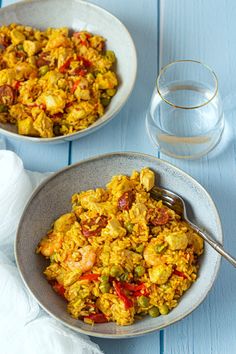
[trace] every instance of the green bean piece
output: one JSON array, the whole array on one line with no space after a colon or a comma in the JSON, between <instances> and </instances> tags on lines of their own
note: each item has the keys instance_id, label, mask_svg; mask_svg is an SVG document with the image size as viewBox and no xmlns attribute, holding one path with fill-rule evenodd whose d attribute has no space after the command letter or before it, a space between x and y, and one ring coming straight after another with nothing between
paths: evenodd
<instances>
[{"instance_id":1,"label":"green bean piece","mask_svg":"<svg viewBox=\"0 0 236 354\"><path fill-rule=\"evenodd\" d=\"M101 103L104 107L108 106L110 102L110 98L101 98Z\"/></svg>"},{"instance_id":2,"label":"green bean piece","mask_svg":"<svg viewBox=\"0 0 236 354\"><path fill-rule=\"evenodd\" d=\"M8 112L8 107L4 104L0 104L0 113L4 113Z\"/></svg>"},{"instance_id":3,"label":"green bean piece","mask_svg":"<svg viewBox=\"0 0 236 354\"><path fill-rule=\"evenodd\" d=\"M149 305L149 298L145 296L142 296L138 297L138 304L142 307L148 307Z\"/></svg>"},{"instance_id":4,"label":"green bean piece","mask_svg":"<svg viewBox=\"0 0 236 354\"><path fill-rule=\"evenodd\" d=\"M113 277L119 277L123 272L123 271L122 267L118 265L115 265L111 267L110 271L110 275Z\"/></svg>"},{"instance_id":5,"label":"green bean piece","mask_svg":"<svg viewBox=\"0 0 236 354\"><path fill-rule=\"evenodd\" d=\"M49 66L47 65L43 65L45 66L41 66L39 69L39 72L40 76L44 76L49 70Z\"/></svg>"},{"instance_id":6,"label":"green bean piece","mask_svg":"<svg viewBox=\"0 0 236 354\"><path fill-rule=\"evenodd\" d=\"M99 287L100 291L103 293L108 293L111 287L109 283L107 282L102 282Z\"/></svg>"},{"instance_id":7,"label":"green bean piece","mask_svg":"<svg viewBox=\"0 0 236 354\"><path fill-rule=\"evenodd\" d=\"M162 316L163 315L167 315L169 313L169 309L167 305L166 304L162 304L164 305L159 306L159 310Z\"/></svg>"},{"instance_id":8,"label":"green bean piece","mask_svg":"<svg viewBox=\"0 0 236 354\"><path fill-rule=\"evenodd\" d=\"M144 245L142 244L138 245L136 248L136 252L141 253L142 253L144 249Z\"/></svg>"},{"instance_id":9,"label":"green bean piece","mask_svg":"<svg viewBox=\"0 0 236 354\"><path fill-rule=\"evenodd\" d=\"M156 306L152 307L149 311L149 315L154 318L159 316L160 315L160 311L159 311L158 307L154 307Z\"/></svg>"},{"instance_id":10,"label":"green bean piece","mask_svg":"<svg viewBox=\"0 0 236 354\"><path fill-rule=\"evenodd\" d=\"M138 277L142 277L140 276L144 275L145 271L145 268L143 266L139 265L140 266L136 266L135 269L135 273Z\"/></svg>"},{"instance_id":11,"label":"green bean piece","mask_svg":"<svg viewBox=\"0 0 236 354\"><path fill-rule=\"evenodd\" d=\"M134 224L130 222L126 222L128 223L125 223L125 226L128 232L131 233L132 233L134 225Z\"/></svg>"}]
</instances>

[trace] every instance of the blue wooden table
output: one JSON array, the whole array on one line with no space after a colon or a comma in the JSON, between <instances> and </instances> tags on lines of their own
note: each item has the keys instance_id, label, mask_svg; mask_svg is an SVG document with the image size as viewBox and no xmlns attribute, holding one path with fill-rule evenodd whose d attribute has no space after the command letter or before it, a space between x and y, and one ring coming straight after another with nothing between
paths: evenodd
<instances>
[{"instance_id":1,"label":"blue wooden table","mask_svg":"<svg viewBox=\"0 0 236 354\"><path fill-rule=\"evenodd\" d=\"M136 151L148 153L170 161L191 175L207 189L217 205L223 224L226 249L236 256L236 219L235 215L236 193L236 42L236 0L230 0L118 0L93 0L93 2L105 8L114 14L126 25L134 40L138 56L138 73L135 88L128 102L116 118L102 129L78 141L53 146L25 144L6 139L7 148L16 152L23 160L26 168L41 171L55 171L62 167L94 155L115 151ZM170 61L184 58L195 59L208 63L215 71L219 77L220 89L224 102L226 125L220 145L206 157L195 161L174 160L158 153L157 149L152 146L145 131L145 114L159 69ZM137 338L122 340L92 339L108 354L192 354L225 354L236 353L236 273L232 266L223 260L217 281L204 303L189 316L175 325L152 334ZM2 7L16 1L2 0Z\"/></svg>"}]
</instances>

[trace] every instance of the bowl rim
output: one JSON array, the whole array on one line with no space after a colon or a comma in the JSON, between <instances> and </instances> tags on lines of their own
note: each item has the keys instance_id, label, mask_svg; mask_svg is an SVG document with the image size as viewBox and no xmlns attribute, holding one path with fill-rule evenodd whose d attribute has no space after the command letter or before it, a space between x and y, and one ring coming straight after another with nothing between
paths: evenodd
<instances>
[{"instance_id":1,"label":"bowl rim","mask_svg":"<svg viewBox=\"0 0 236 354\"><path fill-rule=\"evenodd\" d=\"M64 142L81 138L89 134L94 132L108 123L114 118L125 105L133 90L136 81L137 75L137 53L134 41L129 31L122 21L117 17L107 10L101 6L96 5L90 2L82 0L68 0L75 3L90 8L95 9L101 13L105 14L111 17L113 21L117 22L124 30L130 42L130 49L133 55L133 75L130 81L129 79L128 91L122 102L119 106L114 109L113 113L104 120L99 123L96 123L105 116L104 115L91 125L87 128L80 131L69 134L56 137L48 138L44 138L21 135L17 133L7 130L0 126L0 133L8 137L25 142L29 142L45 144L50 143L57 143ZM0 9L0 18L2 13L12 10L16 11L17 9L27 5L27 3L33 4L47 3L54 0L26 0L22 1L8 5Z\"/></svg>"},{"instance_id":2,"label":"bowl rim","mask_svg":"<svg viewBox=\"0 0 236 354\"><path fill-rule=\"evenodd\" d=\"M155 328L137 331L137 333L115 334L105 334L82 329L69 324L55 315L43 305L40 302L31 290L24 277L18 257L18 251L17 246L20 235L20 228L31 202L34 198L48 182L55 178L62 173L86 163L105 158L122 157L121 156L152 159L181 173L185 177L186 177L198 187L208 198L214 209L217 222L218 223L220 240L217 241L223 243L224 238L223 233L222 225L218 210L212 198L206 189L202 185L186 172L171 163L148 154L136 152L128 151L126 152L115 152L97 155L80 161L61 169L44 179L36 188L31 195L24 209L18 225L14 245L14 253L17 267L22 280L27 289L43 310L62 324L76 332L99 338L117 339L121 339L137 337L163 329L180 321L189 315L205 300L213 286L217 278L222 258L218 252L216 255L216 262L211 284L206 291L203 296L200 296L198 301L194 304L192 308L180 315L176 318L163 325L160 325Z\"/></svg>"}]
</instances>

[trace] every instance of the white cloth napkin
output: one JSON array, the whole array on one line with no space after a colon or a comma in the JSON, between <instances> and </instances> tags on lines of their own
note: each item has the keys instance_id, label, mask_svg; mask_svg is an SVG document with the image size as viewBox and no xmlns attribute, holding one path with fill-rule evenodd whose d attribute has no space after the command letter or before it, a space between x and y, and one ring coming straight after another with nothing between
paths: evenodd
<instances>
[{"instance_id":1,"label":"white cloth napkin","mask_svg":"<svg viewBox=\"0 0 236 354\"><path fill-rule=\"evenodd\" d=\"M85 335L79 334L65 327L46 314L28 292L21 279L14 261L13 245L17 227L23 209L31 193L36 186L47 175L39 173L26 171L20 158L13 152L4 150L0 150L0 353L3 354L71 354L101 354L102 352L96 344L90 341L89 337Z\"/></svg>"}]
</instances>

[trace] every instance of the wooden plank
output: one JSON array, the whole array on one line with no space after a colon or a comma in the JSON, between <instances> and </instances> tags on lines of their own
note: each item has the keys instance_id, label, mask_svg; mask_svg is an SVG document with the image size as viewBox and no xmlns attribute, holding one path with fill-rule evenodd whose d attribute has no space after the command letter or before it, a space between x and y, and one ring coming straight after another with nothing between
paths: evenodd
<instances>
[{"instance_id":1,"label":"wooden plank","mask_svg":"<svg viewBox=\"0 0 236 354\"><path fill-rule=\"evenodd\" d=\"M219 80L221 93L224 100L224 105L226 121L226 126L221 143L214 151L204 158L194 161L186 161L168 158L164 154L160 157L170 161L193 176L209 191L217 206L222 220L225 237L225 247L236 256L236 245L234 241L235 220L234 209L236 197L235 178L236 169L235 162L235 94L236 83L234 79L236 66L235 59L236 52L235 35L236 26L235 22L236 10L236 5L235 1L219 0L197 1L175 0L161 0L160 67L174 60L184 58L200 60L210 65L217 73ZM165 330L164 339L165 353L204 353L236 353L235 327L236 323L235 310L236 312L235 294L236 290L235 271L231 265L223 261L218 278L214 287L207 299L195 312L186 319Z\"/></svg>"},{"instance_id":2,"label":"wooden plank","mask_svg":"<svg viewBox=\"0 0 236 354\"><path fill-rule=\"evenodd\" d=\"M157 3L155 0L149 1L122 0L118 1L112 0L97 0L92 2L105 8L119 18L126 26L131 34L136 46L138 58L138 69L136 85L131 96L125 106L117 116L107 125L98 131L72 144L72 162L94 155L116 151L136 151L156 154L157 152L148 139L145 130L145 118L146 112L155 83L157 71Z\"/></svg>"}]
</instances>

